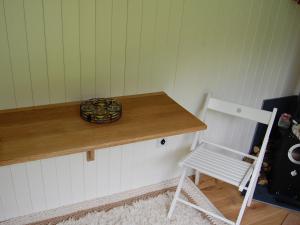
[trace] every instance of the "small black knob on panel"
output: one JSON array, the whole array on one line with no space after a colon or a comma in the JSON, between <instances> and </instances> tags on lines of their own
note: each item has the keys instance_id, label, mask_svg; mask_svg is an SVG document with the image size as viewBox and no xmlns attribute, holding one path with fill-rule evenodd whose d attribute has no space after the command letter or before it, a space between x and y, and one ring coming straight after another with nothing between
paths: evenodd
<instances>
[{"instance_id":1,"label":"small black knob on panel","mask_svg":"<svg viewBox=\"0 0 300 225\"><path fill-rule=\"evenodd\" d=\"M163 138L160 143L162 144L160 145L164 145L166 142L165 138L164 140Z\"/></svg>"}]
</instances>

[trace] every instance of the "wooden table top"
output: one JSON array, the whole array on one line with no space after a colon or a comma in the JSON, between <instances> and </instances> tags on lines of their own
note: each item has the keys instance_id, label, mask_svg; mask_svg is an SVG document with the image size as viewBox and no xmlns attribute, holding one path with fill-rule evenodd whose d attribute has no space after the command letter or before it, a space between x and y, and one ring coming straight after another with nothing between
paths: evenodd
<instances>
[{"instance_id":1,"label":"wooden table top","mask_svg":"<svg viewBox=\"0 0 300 225\"><path fill-rule=\"evenodd\" d=\"M87 151L145 140L191 132L206 129L206 125L178 104L163 92L147 94L117 97L122 104L123 110L121 119L115 122L107 124L94 124L86 122L80 118L79 109L79 102L67 103L0 111L0 166L63 155Z\"/></svg>"}]
</instances>

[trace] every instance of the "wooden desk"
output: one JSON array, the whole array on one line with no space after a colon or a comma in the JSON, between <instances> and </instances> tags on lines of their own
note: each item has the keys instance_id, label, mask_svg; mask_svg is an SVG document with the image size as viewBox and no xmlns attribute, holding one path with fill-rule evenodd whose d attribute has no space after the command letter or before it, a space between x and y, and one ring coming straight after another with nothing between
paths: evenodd
<instances>
[{"instance_id":1,"label":"wooden desk","mask_svg":"<svg viewBox=\"0 0 300 225\"><path fill-rule=\"evenodd\" d=\"M92 154L92 151L96 149L130 143L145 140L197 131L206 129L206 125L178 104L163 92L156 93L118 97L123 106L123 113L121 119L113 123L100 125L96 124L92 124L82 120L79 115L79 102L67 103L11 110L4 110L0 111L0 166L40 159L86 151Z\"/></svg>"}]
</instances>

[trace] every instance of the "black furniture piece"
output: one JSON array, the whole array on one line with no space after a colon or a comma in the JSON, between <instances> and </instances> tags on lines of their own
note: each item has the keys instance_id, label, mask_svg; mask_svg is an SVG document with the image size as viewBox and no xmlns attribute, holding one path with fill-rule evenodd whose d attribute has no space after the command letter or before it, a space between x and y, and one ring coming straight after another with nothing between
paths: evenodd
<instances>
[{"instance_id":1,"label":"black furniture piece","mask_svg":"<svg viewBox=\"0 0 300 225\"><path fill-rule=\"evenodd\" d=\"M282 129L278 127L278 121L281 114L286 113L291 114L293 119L299 123L300 121L300 95L296 95L278 98L263 100L262 109L268 110L275 107L279 109L275 120L267 149L269 151L271 159L271 172L268 176L269 185L265 186L257 185L256 190L254 195L254 199L294 210L300 211L300 164L296 163L300 161L300 145L297 147L300 142L298 138L292 133L291 129ZM263 137L262 135L265 131L266 127L258 123L252 142L251 149L252 150L254 146L260 146Z\"/></svg>"},{"instance_id":2,"label":"black furniture piece","mask_svg":"<svg viewBox=\"0 0 300 225\"><path fill-rule=\"evenodd\" d=\"M291 130L283 134L276 145L275 149L272 149L273 153L272 168L269 181L270 181L269 190L274 196L276 200L292 204L300 207L300 140L295 136Z\"/></svg>"}]
</instances>

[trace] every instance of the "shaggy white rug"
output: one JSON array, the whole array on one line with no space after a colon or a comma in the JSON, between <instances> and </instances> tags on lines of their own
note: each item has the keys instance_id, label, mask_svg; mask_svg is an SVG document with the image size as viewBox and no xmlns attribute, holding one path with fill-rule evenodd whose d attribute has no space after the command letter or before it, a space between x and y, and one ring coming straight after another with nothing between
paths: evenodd
<instances>
[{"instance_id":1,"label":"shaggy white rug","mask_svg":"<svg viewBox=\"0 0 300 225\"><path fill-rule=\"evenodd\" d=\"M145 200L140 200L132 204L118 207L112 209L107 212L98 212L90 213L85 216L78 219L79 220L70 219L62 222L57 225L60 225L129 225L210 225L212 224L209 219L205 218L202 214L192 208L179 203L177 204L171 220L168 220L166 216L171 202L174 194L174 192L167 192L156 197Z\"/></svg>"},{"instance_id":2,"label":"shaggy white rug","mask_svg":"<svg viewBox=\"0 0 300 225\"><path fill-rule=\"evenodd\" d=\"M43 225L55 224L64 225L151 225L197 225L195 224L225 225L221 221L212 217L208 216L178 202L171 220L167 220L167 212L171 203L174 192L174 187L179 183L179 177L159 183L147 186L120 193L102 197L57 208L14 218L4 221L0 221L0 225L22 225L26 224ZM209 211L222 216L221 212L217 210L205 196L193 183L188 177L183 184L184 197L182 194L181 198L188 198L196 204Z\"/></svg>"}]
</instances>

